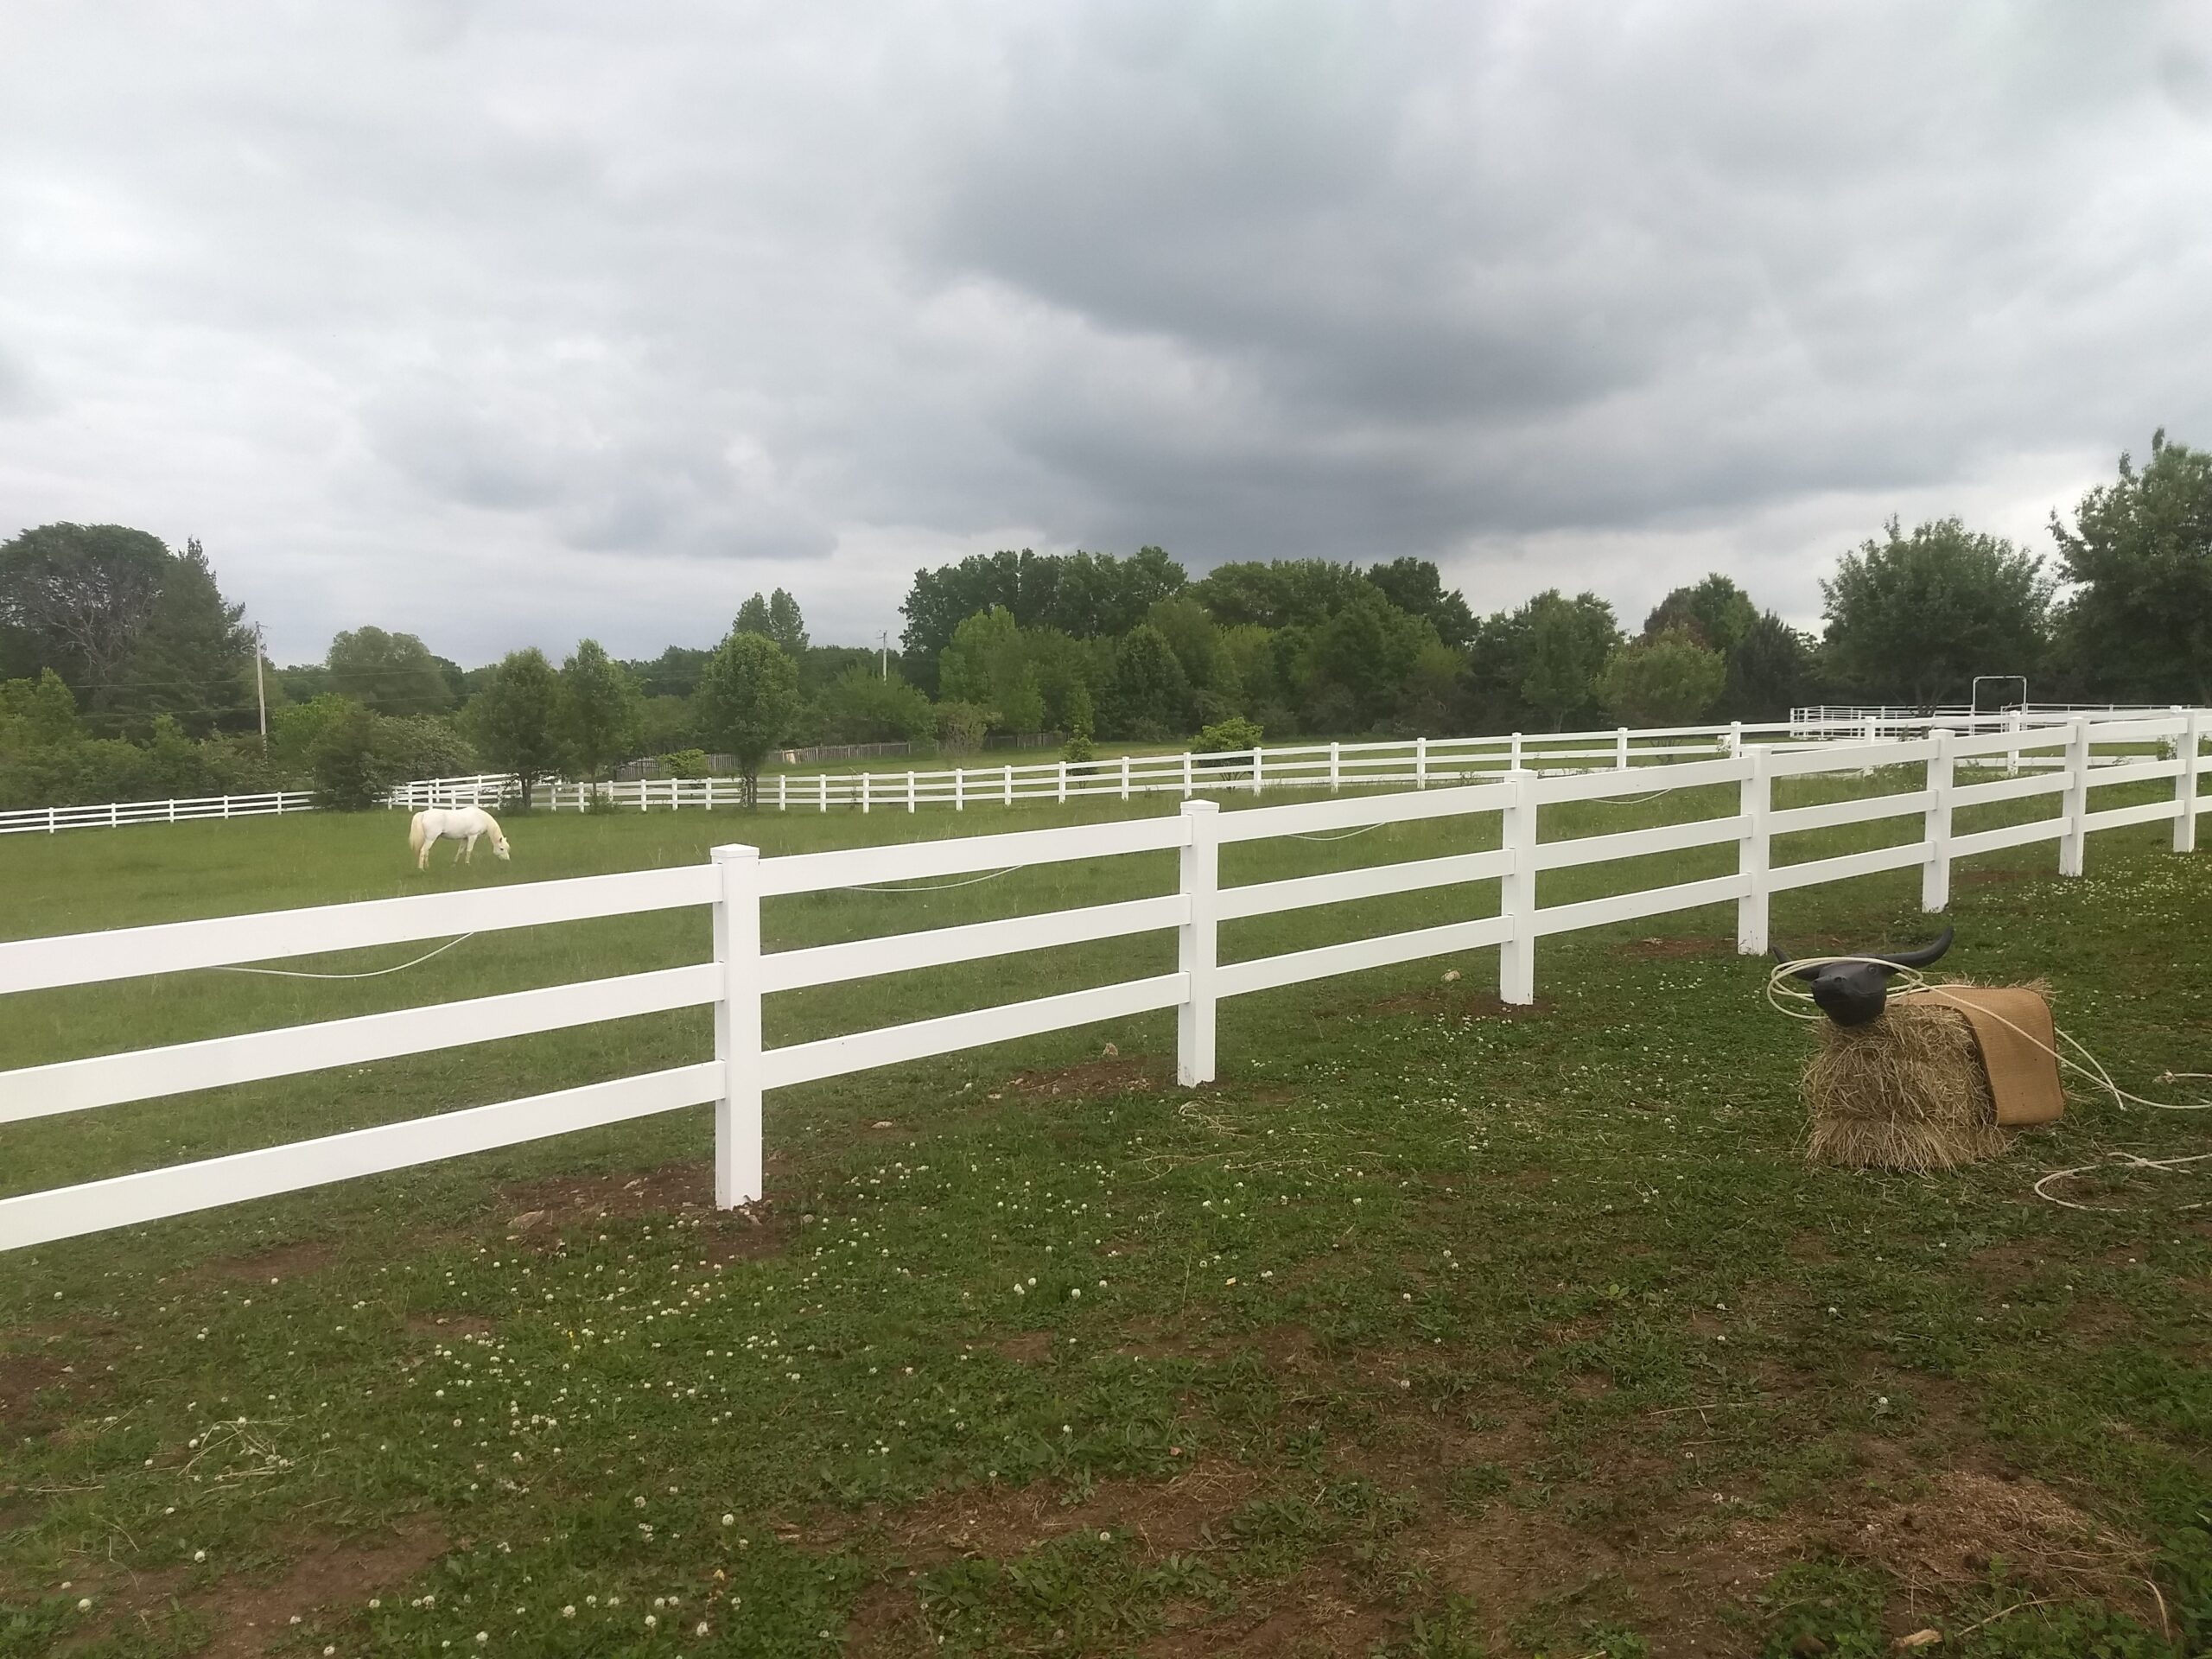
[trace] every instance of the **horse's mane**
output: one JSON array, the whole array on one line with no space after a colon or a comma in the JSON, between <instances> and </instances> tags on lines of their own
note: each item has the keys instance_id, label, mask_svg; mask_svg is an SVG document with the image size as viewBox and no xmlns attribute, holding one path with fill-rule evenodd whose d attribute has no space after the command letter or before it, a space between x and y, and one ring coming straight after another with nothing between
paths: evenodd
<instances>
[{"instance_id":1,"label":"horse's mane","mask_svg":"<svg viewBox=\"0 0 2212 1659\"><path fill-rule=\"evenodd\" d=\"M504 833L496 818L488 811L480 807L476 810L480 812L489 828L491 835L495 838L504 838Z\"/></svg>"}]
</instances>

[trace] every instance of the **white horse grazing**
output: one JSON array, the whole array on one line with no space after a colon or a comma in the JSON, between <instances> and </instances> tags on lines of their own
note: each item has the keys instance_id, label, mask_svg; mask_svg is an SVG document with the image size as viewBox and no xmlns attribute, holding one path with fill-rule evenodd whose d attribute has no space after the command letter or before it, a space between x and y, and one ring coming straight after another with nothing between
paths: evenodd
<instances>
[{"instance_id":1,"label":"white horse grazing","mask_svg":"<svg viewBox=\"0 0 2212 1659\"><path fill-rule=\"evenodd\" d=\"M473 806L463 808L434 808L417 812L411 820L409 843L416 858L418 870L426 868L431 846L440 839L452 839L460 843L454 862L473 861L473 849L479 838L489 835L493 852L502 861L509 859L510 845L495 818L480 808Z\"/></svg>"}]
</instances>

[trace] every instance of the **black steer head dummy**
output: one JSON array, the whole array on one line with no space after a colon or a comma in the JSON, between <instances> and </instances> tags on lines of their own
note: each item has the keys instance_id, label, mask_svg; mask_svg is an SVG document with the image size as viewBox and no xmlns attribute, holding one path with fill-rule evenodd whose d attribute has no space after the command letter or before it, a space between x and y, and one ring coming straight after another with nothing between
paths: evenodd
<instances>
[{"instance_id":1,"label":"black steer head dummy","mask_svg":"<svg viewBox=\"0 0 2212 1659\"><path fill-rule=\"evenodd\" d=\"M1795 976L1808 982L1811 998L1835 1025L1849 1027L1868 1025L1883 1014L1890 977L1899 969L1923 968L1941 957L1953 943L1954 931L1947 927L1934 942L1920 949L1901 953L1794 969ZM1778 963L1789 961L1778 946L1772 950Z\"/></svg>"}]
</instances>

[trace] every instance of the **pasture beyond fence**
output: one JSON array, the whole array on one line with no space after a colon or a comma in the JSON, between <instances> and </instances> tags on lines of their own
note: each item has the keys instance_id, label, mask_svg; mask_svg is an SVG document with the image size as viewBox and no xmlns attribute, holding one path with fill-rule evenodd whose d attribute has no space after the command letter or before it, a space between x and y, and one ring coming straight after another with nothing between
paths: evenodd
<instances>
[{"instance_id":1,"label":"pasture beyond fence","mask_svg":"<svg viewBox=\"0 0 2212 1659\"><path fill-rule=\"evenodd\" d=\"M1346 742L938 769L775 774L760 780L759 805L781 810L906 810L991 804L1176 794L1186 798L1209 793L1449 786L1518 771L1574 772L1665 764L1736 754L1752 744L1846 741L1867 743L1923 736L1933 729L2005 734L2010 741L1989 756L2015 772L2039 758L2027 734L2067 726L2072 715L2041 711L1942 717L1882 711L1843 719L1801 714L1788 722ZM557 779L534 786L532 809L585 810L595 792L603 806L635 810L716 810L741 805L741 781L732 776L585 783ZM519 792L512 774L486 773L410 782L390 791L387 805L411 810L435 806L500 806ZM2124 716L2101 710L2088 717L2107 724Z\"/></svg>"},{"instance_id":2,"label":"pasture beyond fence","mask_svg":"<svg viewBox=\"0 0 2212 1659\"><path fill-rule=\"evenodd\" d=\"M1497 948L1502 1001L1533 1001L1538 940L1560 933L1732 901L1739 950L1764 952L1773 894L1894 869L1919 868L1923 910L1946 907L1955 860L2054 840L2060 874L2080 876L2091 833L2170 820L2175 850L2193 850L2202 805L2203 711L2155 718L1796 749L1763 746L1669 768L1667 790L1736 785L1735 812L1690 822L1544 842L1538 832L1545 807L1628 796L1652 780L1610 771L1543 777L1525 769L1472 784L1224 812L1213 800L1187 799L1179 815L763 859L749 846L721 846L702 865L0 943L0 996L444 937L706 906L712 910L712 960L669 969L22 1068L0 1074L0 1125L681 1008L713 1007L713 1059L0 1200L0 1248L20 1248L712 1103L716 1201L726 1208L763 1194L762 1096L767 1090L1156 1010L1178 1011L1178 1077L1192 1087L1215 1077L1217 1007L1223 998L1443 955ZM763 952L762 900L1170 849L1180 859L1175 890L1124 901ZM1171 930L1179 942L1174 971L773 1048L763 1047L763 1001L789 991ZM1224 844L1356 833L1370 825L1494 815L1500 827L1497 849L1226 887L1218 880ZM1497 913L1231 963L1218 959L1223 923L1376 897L1496 881ZM1539 874L1729 843L1738 849L1732 873L1548 906L1537 903ZM1784 810L1772 804L1777 779L1920 766L1920 787ZM1840 855L1777 863L1777 842L1806 831L1900 817L1917 823L1914 840ZM1960 810L2056 796L2054 815L1961 834L1952 824ZM1986 782L1958 782L1959 766L2007 755L2017 744L2051 766ZM2171 781L2160 798L2092 810L2093 787Z\"/></svg>"}]
</instances>

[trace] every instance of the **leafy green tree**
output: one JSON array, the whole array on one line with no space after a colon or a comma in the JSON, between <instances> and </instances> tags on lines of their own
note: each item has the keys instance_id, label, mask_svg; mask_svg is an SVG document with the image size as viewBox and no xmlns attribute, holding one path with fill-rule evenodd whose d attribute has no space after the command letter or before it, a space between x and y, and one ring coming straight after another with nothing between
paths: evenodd
<instances>
[{"instance_id":1,"label":"leafy green tree","mask_svg":"<svg viewBox=\"0 0 2212 1659\"><path fill-rule=\"evenodd\" d=\"M86 709L106 708L159 599L173 559L165 544L150 534L120 525L54 523L22 532L0 546L0 629L6 632L19 671L53 668Z\"/></svg>"},{"instance_id":2,"label":"leafy green tree","mask_svg":"<svg viewBox=\"0 0 2212 1659\"><path fill-rule=\"evenodd\" d=\"M586 638L563 665L561 675L569 752L590 782L596 785L607 766L635 753L643 735L643 703L636 685L621 664L609 658L597 641Z\"/></svg>"},{"instance_id":3,"label":"leafy green tree","mask_svg":"<svg viewBox=\"0 0 2212 1659\"><path fill-rule=\"evenodd\" d=\"M1454 734L1465 731L1467 722L1463 680L1467 660L1465 652L1438 641L1421 646L1398 686L1391 728L1402 734L1437 736Z\"/></svg>"},{"instance_id":4,"label":"leafy green tree","mask_svg":"<svg viewBox=\"0 0 2212 1659\"><path fill-rule=\"evenodd\" d=\"M767 610L767 634L797 662L803 661L809 649L809 639L799 606L792 594L779 587L770 594Z\"/></svg>"},{"instance_id":5,"label":"leafy green tree","mask_svg":"<svg viewBox=\"0 0 2212 1659\"><path fill-rule=\"evenodd\" d=\"M1921 524L1908 537L1893 518L1882 541L1869 540L1841 559L1834 578L1822 582L1827 659L1839 677L1865 696L1929 709L1946 699L1963 702L1976 675L2033 673L2047 646L2052 587L2036 558L2001 538L1969 531L1955 518Z\"/></svg>"},{"instance_id":6,"label":"leafy green tree","mask_svg":"<svg viewBox=\"0 0 2212 1659\"><path fill-rule=\"evenodd\" d=\"M1114 733L1142 741L1156 741L1187 728L1192 692L1181 665L1164 635L1148 624L1141 624L1122 639L1116 652L1107 708Z\"/></svg>"},{"instance_id":7,"label":"leafy green tree","mask_svg":"<svg viewBox=\"0 0 2212 1659\"><path fill-rule=\"evenodd\" d=\"M1537 595L1525 607L1524 670L1518 690L1526 706L1550 721L1552 730L1562 730L1569 716L1594 712L1598 679L1620 637L1611 606L1588 592L1567 601L1555 589Z\"/></svg>"},{"instance_id":8,"label":"leafy green tree","mask_svg":"<svg viewBox=\"0 0 2212 1659\"><path fill-rule=\"evenodd\" d=\"M1225 628L1249 623L1272 628L1318 626L1363 590L1373 588L1367 576L1354 565L1316 559L1224 563L1192 586L1192 593Z\"/></svg>"},{"instance_id":9,"label":"leafy green tree","mask_svg":"<svg viewBox=\"0 0 2212 1659\"><path fill-rule=\"evenodd\" d=\"M166 714L190 737L202 737L220 727L251 726L257 718L252 682L253 632L241 623L245 607L226 602L200 543L195 538L168 563L158 594L133 645L124 677L110 706L145 720Z\"/></svg>"},{"instance_id":10,"label":"leafy green tree","mask_svg":"<svg viewBox=\"0 0 2212 1659\"><path fill-rule=\"evenodd\" d=\"M379 781L384 787L414 779L474 774L482 769L479 753L472 743L448 718L436 715L405 715L377 719L373 748Z\"/></svg>"},{"instance_id":11,"label":"leafy green tree","mask_svg":"<svg viewBox=\"0 0 2212 1659\"><path fill-rule=\"evenodd\" d=\"M2135 699L2212 703L2212 453L2168 442L2162 429L2152 437L2150 461L2139 471L2126 454L2120 456L2116 483L2091 488L2082 499L2071 529L2054 513L2051 523L2067 581L2075 585L2062 616L2073 667L2086 688Z\"/></svg>"},{"instance_id":12,"label":"leafy green tree","mask_svg":"<svg viewBox=\"0 0 2212 1659\"><path fill-rule=\"evenodd\" d=\"M1620 646L1611 653L1598 687L1603 705L1623 724L1632 726L1674 726L1691 723L1709 710L1721 694L1726 677L1726 663L1722 652L1702 646L1686 626L1663 628L1656 637Z\"/></svg>"},{"instance_id":13,"label":"leafy green tree","mask_svg":"<svg viewBox=\"0 0 2212 1659\"><path fill-rule=\"evenodd\" d=\"M74 742L82 734L76 718L75 699L55 671L46 668L35 679L25 678L0 683L0 758L36 747Z\"/></svg>"},{"instance_id":14,"label":"leafy green tree","mask_svg":"<svg viewBox=\"0 0 2212 1659\"><path fill-rule=\"evenodd\" d=\"M1022 632L1012 613L1003 606L992 606L962 620L940 657L938 683L943 697L995 708L1002 688L1012 683L1024 664Z\"/></svg>"},{"instance_id":15,"label":"leafy green tree","mask_svg":"<svg viewBox=\"0 0 2212 1659\"><path fill-rule=\"evenodd\" d=\"M970 753L980 748L990 724L991 711L979 704L959 700L948 700L934 706L938 746L948 754Z\"/></svg>"},{"instance_id":16,"label":"leafy green tree","mask_svg":"<svg viewBox=\"0 0 2212 1659\"><path fill-rule=\"evenodd\" d=\"M671 645L658 658L627 662L624 664L638 682L643 694L649 698L673 697L688 698L694 692L712 652Z\"/></svg>"},{"instance_id":17,"label":"leafy green tree","mask_svg":"<svg viewBox=\"0 0 2212 1659\"><path fill-rule=\"evenodd\" d=\"M1462 651L1472 642L1477 621L1459 590L1445 588L1438 567L1431 561L1407 556L1369 567L1368 581L1402 612L1429 621L1443 645Z\"/></svg>"},{"instance_id":18,"label":"leafy green tree","mask_svg":"<svg viewBox=\"0 0 2212 1659\"><path fill-rule=\"evenodd\" d=\"M1718 715L1719 718L1751 722L1786 720L1793 709L1819 702L1815 648L1812 640L1770 611L1759 616L1726 654L1726 677Z\"/></svg>"},{"instance_id":19,"label":"leafy green tree","mask_svg":"<svg viewBox=\"0 0 2212 1659\"><path fill-rule=\"evenodd\" d=\"M1712 573L1695 584L1680 587L1671 591L1647 617L1641 638L1649 643L1669 630L1683 631L1698 645L1723 653L1732 650L1749 632L1759 615L1750 599L1732 579L1720 573Z\"/></svg>"},{"instance_id":20,"label":"leafy green tree","mask_svg":"<svg viewBox=\"0 0 2212 1659\"><path fill-rule=\"evenodd\" d=\"M1144 619L1168 640L1193 688L1213 688L1219 674L1220 629L1211 614L1193 594L1186 591L1153 603Z\"/></svg>"},{"instance_id":21,"label":"leafy green tree","mask_svg":"<svg viewBox=\"0 0 2212 1659\"><path fill-rule=\"evenodd\" d=\"M1040 556L1029 550L974 556L938 569L918 571L901 611L907 620L901 643L908 675L927 690L938 690L942 653L967 617L1002 606L1023 630L1052 629L1078 641L1116 638L1141 622L1152 604L1184 589L1187 575L1163 550L1147 545L1127 559L1080 551L1066 556ZM1053 694L1051 675L1039 664L1048 702Z\"/></svg>"},{"instance_id":22,"label":"leafy green tree","mask_svg":"<svg viewBox=\"0 0 2212 1659\"><path fill-rule=\"evenodd\" d=\"M1304 662L1307 676L1302 699L1308 709L1312 731L1377 728L1396 709L1403 689L1423 651L1440 643L1434 628L1425 619L1410 615L1395 607L1371 585L1362 585L1313 632ZM1348 712L1349 721L1332 720L1323 711L1340 708Z\"/></svg>"},{"instance_id":23,"label":"leafy green tree","mask_svg":"<svg viewBox=\"0 0 2212 1659\"><path fill-rule=\"evenodd\" d=\"M365 810L378 804L387 785L377 754L378 717L362 703L340 699L341 705L314 736L308 758L322 804L337 810Z\"/></svg>"},{"instance_id":24,"label":"leafy green tree","mask_svg":"<svg viewBox=\"0 0 2212 1659\"><path fill-rule=\"evenodd\" d=\"M328 688L357 700L379 715L392 715L436 714L451 706L451 690L437 660L417 636L366 626L334 635L326 659Z\"/></svg>"},{"instance_id":25,"label":"leafy green tree","mask_svg":"<svg viewBox=\"0 0 2212 1659\"><path fill-rule=\"evenodd\" d=\"M1094 731L1095 715L1092 700L1087 686L1077 684L1071 695L1065 721L1067 735L1061 752L1064 760L1072 762L1088 762L1095 757Z\"/></svg>"},{"instance_id":26,"label":"leafy green tree","mask_svg":"<svg viewBox=\"0 0 2212 1659\"><path fill-rule=\"evenodd\" d=\"M736 614L734 627L736 632L772 639L767 598L757 591L741 603Z\"/></svg>"},{"instance_id":27,"label":"leafy green tree","mask_svg":"<svg viewBox=\"0 0 2212 1659\"><path fill-rule=\"evenodd\" d=\"M935 714L926 696L895 672L885 678L872 666L853 665L825 688L817 701L813 720L822 739L831 743L927 742L935 731Z\"/></svg>"},{"instance_id":28,"label":"leafy green tree","mask_svg":"<svg viewBox=\"0 0 2212 1659\"><path fill-rule=\"evenodd\" d=\"M709 741L734 756L738 765L743 803L750 808L757 804L759 771L766 754L783 741L800 712L797 665L793 658L766 634L734 628L715 650L703 673L697 696L702 727Z\"/></svg>"},{"instance_id":29,"label":"leafy green tree","mask_svg":"<svg viewBox=\"0 0 2212 1659\"><path fill-rule=\"evenodd\" d=\"M335 692L326 692L308 701L288 704L272 710L270 723L270 748L282 764L300 771L312 771L314 750L325 730L346 715L348 710L363 706Z\"/></svg>"},{"instance_id":30,"label":"leafy green tree","mask_svg":"<svg viewBox=\"0 0 2212 1659\"><path fill-rule=\"evenodd\" d=\"M501 661L488 684L473 698L467 711L478 744L494 767L517 775L520 791L520 809L528 811L537 782L558 774L563 760L564 709L560 677L542 652L533 647L512 652Z\"/></svg>"}]
</instances>

